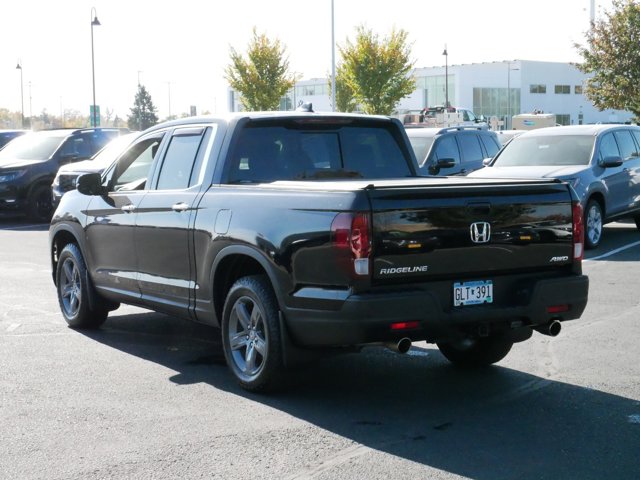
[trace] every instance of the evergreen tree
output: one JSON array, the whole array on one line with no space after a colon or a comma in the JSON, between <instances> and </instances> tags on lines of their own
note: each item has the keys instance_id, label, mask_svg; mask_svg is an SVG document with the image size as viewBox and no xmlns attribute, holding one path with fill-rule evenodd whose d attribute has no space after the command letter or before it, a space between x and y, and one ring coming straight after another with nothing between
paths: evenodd
<instances>
[{"instance_id":1,"label":"evergreen tree","mask_svg":"<svg viewBox=\"0 0 640 480\"><path fill-rule=\"evenodd\" d=\"M158 123L157 110L153 103L150 95L144 86L139 84L137 93L135 94L134 107L130 109L131 113L127 118L128 126L131 130L144 130Z\"/></svg>"}]
</instances>

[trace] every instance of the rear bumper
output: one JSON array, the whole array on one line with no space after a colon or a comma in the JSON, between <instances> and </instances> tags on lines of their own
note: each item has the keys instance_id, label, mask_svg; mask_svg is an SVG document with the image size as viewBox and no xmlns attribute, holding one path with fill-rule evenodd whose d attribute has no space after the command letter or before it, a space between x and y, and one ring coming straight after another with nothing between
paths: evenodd
<instances>
[{"instance_id":1,"label":"rear bumper","mask_svg":"<svg viewBox=\"0 0 640 480\"><path fill-rule=\"evenodd\" d=\"M397 340L405 336L417 341L440 342L474 334L481 327L485 332L516 328L523 326L532 327L545 324L554 319L562 321L580 318L586 306L588 295L588 277L584 274L536 280L523 276L495 281L494 295L496 304L459 307L453 307L452 292L452 282L444 281L431 284L422 284L408 288L376 291L370 293L349 295L345 292L332 294L316 290L304 295L313 308L288 308L284 310L288 331L295 343L302 346L339 346L358 345ZM411 330L391 331L391 323L417 321L419 326ZM547 307L567 304L569 310L557 313L548 313Z\"/></svg>"}]
</instances>

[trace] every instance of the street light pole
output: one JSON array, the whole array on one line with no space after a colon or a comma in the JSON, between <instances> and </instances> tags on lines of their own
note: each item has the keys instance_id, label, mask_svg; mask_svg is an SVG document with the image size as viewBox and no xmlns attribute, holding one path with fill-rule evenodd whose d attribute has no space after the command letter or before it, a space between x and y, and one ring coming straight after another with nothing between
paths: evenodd
<instances>
[{"instance_id":1,"label":"street light pole","mask_svg":"<svg viewBox=\"0 0 640 480\"><path fill-rule=\"evenodd\" d=\"M445 108L448 112L449 105L448 88L448 56L447 45L445 44L444 52L441 54L445 56Z\"/></svg>"},{"instance_id":2,"label":"street light pole","mask_svg":"<svg viewBox=\"0 0 640 480\"><path fill-rule=\"evenodd\" d=\"M511 111L511 101L510 80L510 73L513 69L515 71L520 69L518 68L511 69L511 61L507 61L508 70L507 81L507 118L505 124L505 129L510 129L512 124Z\"/></svg>"},{"instance_id":3,"label":"street light pole","mask_svg":"<svg viewBox=\"0 0 640 480\"><path fill-rule=\"evenodd\" d=\"M101 25L97 17L97 13L95 7L92 7L91 12L92 21L91 22L91 47L92 69L92 76L93 98L92 119L93 127L97 127L96 97L95 92L95 76L94 53L94 46L93 27Z\"/></svg>"},{"instance_id":4,"label":"street light pole","mask_svg":"<svg viewBox=\"0 0 640 480\"><path fill-rule=\"evenodd\" d=\"M16 69L20 70L20 75L21 83L20 81L21 93L21 128L24 128L24 102L23 85L24 87L23 78L23 71L20 60L18 62L16 68Z\"/></svg>"},{"instance_id":5,"label":"street light pole","mask_svg":"<svg viewBox=\"0 0 640 480\"><path fill-rule=\"evenodd\" d=\"M332 79L331 83L332 87L332 111L335 111L336 107L336 75L335 52L335 30L334 7L334 0L331 0L331 30L332 52Z\"/></svg>"},{"instance_id":6,"label":"street light pole","mask_svg":"<svg viewBox=\"0 0 640 480\"><path fill-rule=\"evenodd\" d=\"M171 117L171 82L169 81L167 81L168 89L168 118L170 121Z\"/></svg>"}]
</instances>

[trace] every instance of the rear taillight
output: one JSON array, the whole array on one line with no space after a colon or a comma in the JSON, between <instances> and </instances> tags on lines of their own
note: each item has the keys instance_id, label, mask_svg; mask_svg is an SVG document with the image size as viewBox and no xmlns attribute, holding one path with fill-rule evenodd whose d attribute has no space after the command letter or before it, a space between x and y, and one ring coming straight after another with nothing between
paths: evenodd
<instances>
[{"instance_id":1,"label":"rear taillight","mask_svg":"<svg viewBox=\"0 0 640 480\"><path fill-rule=\"evenodd\" d=\"M331 226L332 237L332 241L335 246L350 251L350 257L351 271L357 275L369 275L370 269L371 237L369 215L363 212L356 213L340 213L334 219Z\"/></svg>"},{"instance_id":2,"label":"rear taillight","mask_svg":"<svg viewBox=\"0 0 640 480\"><path fill-rule=\"evenodd\" d=\"M573 228L573 259L580 262L583 258L584 250L584 235L583 212L582 205L578 202L572 202Z\"/></svg>"}]
</instances>

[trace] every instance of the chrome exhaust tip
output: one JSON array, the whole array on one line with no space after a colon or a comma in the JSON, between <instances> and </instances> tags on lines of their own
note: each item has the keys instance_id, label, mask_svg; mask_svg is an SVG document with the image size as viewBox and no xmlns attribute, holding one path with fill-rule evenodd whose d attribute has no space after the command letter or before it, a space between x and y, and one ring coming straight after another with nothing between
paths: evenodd
<instances>
[{"instance_id":1,"label":"chrome exhaust tip","mask_svg":"<svg viewBox=\"0 0 640 480\"><path fill-rule=\"evenodd\" d=\"M389 349L397 353L404 354L408 352L412 346L412 342L410 338L406 337L401 339L396 343L390 342L384 344Z\"/></svg>"},{"instance_id":2,"label":"chrome exhaust tip","mask_svg":"<svg viewBox=\"0 0 640 480\"><path fill-rule=\"evenodd\" d=\"M558 336L562 329L561 322L557 320L553 320L546 324L534 327L534 329L540 333L553 337Z\"/></svg>"}]
</instances>

